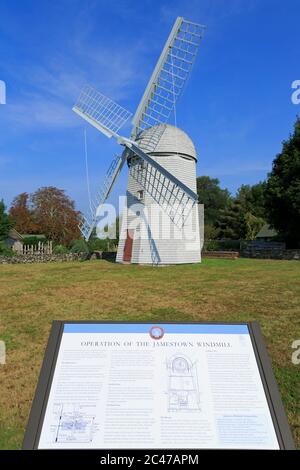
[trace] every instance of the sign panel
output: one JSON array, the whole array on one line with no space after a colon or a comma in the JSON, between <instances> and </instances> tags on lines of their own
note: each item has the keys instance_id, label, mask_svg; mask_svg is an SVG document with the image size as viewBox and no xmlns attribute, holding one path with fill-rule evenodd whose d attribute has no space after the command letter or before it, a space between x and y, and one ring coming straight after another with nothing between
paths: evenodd
<instances>
[{"instance_id":1,"label":"sign panel","mask_svg":"<svg viewBox=\"0 0 300 470\"><path fill-rule=\"evenodd\" d=\"M61 327L51 379L43 405L43 418L39 423L33 446L39 449L138 449L198 449L202 448L219 449L278 449L283 447L277 421L268 396L263 371L260 366L250 324L174 324L116 323L64 323Z\"/></svg>"}]
</instances>

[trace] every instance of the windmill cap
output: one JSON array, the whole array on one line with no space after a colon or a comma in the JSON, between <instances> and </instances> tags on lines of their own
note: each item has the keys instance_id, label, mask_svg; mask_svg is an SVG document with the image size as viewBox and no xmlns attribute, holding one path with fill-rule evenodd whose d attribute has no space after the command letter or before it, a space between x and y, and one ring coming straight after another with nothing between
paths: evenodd
<instances>
[{"instance_id":1,"label":"windmill cap","mask_svg":"<svg viewBox=\"0 0 300 470\"><path fill-rule=\"evenodd\" d=\"M152 135L154 140L156 135L160 134L161 128L164 128L163 132L154 150L148 153L159 154L157 153L168 154L176 154L185 155L194 158L197 162L197 155L195 147L191 139L184 131L177 127L170 125L161 124L146 129L140 133L136 140L140 148L145 150L147 153L147 146Z\"/></svg>"}]
</instances>

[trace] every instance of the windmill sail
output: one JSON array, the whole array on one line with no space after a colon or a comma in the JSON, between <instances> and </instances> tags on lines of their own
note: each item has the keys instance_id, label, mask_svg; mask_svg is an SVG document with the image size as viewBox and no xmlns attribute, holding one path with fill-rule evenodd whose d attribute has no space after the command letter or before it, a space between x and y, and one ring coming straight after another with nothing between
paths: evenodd
<instances>
[{"instance_id":1,"label":"windmill sail","mask_svg":"<svg viewBox=\"0 0 300 470\"><path fill-rule=\"evenodd\" d=\"M198 200L198 195L182 182L147 154L140 149L135 143L125 140L124 143L130 150L137 157L135 161L131 161L130 168L130 174L151 196L162 208L176 225L181 228L184 225L187 218L194 205Z\"/></svg>"},{"instance_id":2,"label":"windmill sail","mask_svg":"<svg viewBox=\"0 0 300 470\"><path fill-rule=\"evenodd\" d=\"M92 203L91 212L88 216L83 218L81 225L79 226L80 230L86 241L88 241L99 219L99 209L104 203L108 197L124 164L126 160L126 152L123 152L122 155L117 155L111 164L108 170L104 181L100 189Z\"/></svg>"},{"instance_id":3,"label":"windmill sail","mask_svg":"<svg viewBox=\"0 0 300 470\"><path fill-rule=\"evenodd\" d=\"M169 120L171 114L174 109L175 104L183 89L192 68L205 27L178 17L173 27L148 84L132 121L134 127L131 135L132 139L136 138L140 132L149 127L165 123Z\"/></svg>"},{"instance_id":4,"label":"windmill sail","mask_svg":"<svg viewBox=\"0 0 300 470\"><path fill-rule=\"evenodd\" d=\"M81 91L76 103L72 109L75 112L88 122L99 130L108 137L117 136L117 133L121 127L125 124L132 114L127 110L109 98L105 96L89 85L86 85Z\"/></svg>"}]
</instances>

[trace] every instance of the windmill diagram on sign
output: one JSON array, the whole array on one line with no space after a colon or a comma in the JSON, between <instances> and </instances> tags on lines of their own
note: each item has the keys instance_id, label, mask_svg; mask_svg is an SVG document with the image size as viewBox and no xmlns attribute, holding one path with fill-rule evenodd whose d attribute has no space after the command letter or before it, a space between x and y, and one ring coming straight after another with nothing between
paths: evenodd
<instances>
[{"instance_id":1,"label":"windmill diagram on sign","mask_svg":"<svg viewBox=\"0 0 300 470\"><path fill-rule=\"evenodd\" d=\"M123 214L117 257L117 262L161 265L199 262L201 258L201 234L203 222L203 210L199 210L198 197L196 191L196 169L197 155L193 142L185 132L177 127L176 103L183 90L192 69L205 26L178 17L175 22L132 120L132 131L129 138L118 133L132 115L129 111L88 85L83 88L72 110L109 138L114 137L123 148L122 153L113 158L102 186L90 206L90 213L83 219L80 229L85 239L89 239L100 218L100 210L108 197L125 163L127 163L129 170L126 204ZM175 125L167 124L174 114Z\"/></svg>"}]
</instances>

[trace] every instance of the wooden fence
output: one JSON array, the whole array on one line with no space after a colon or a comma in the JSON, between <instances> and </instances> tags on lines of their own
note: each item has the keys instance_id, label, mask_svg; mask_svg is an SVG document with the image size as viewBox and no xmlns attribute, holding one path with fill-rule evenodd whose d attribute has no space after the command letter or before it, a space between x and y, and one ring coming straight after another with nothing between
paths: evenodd
<instances>
[{"instance_id":1,"label":"wooden fence","mask_svg":"<svg viewBox=\"0 0 300 470\"><path fill-rule=\"evenodd\" d=\"M17 247L15 247L15 251L22 255L35 254L47 254L51 255L53 250L52 241L42 242L39 241L37 244L31 245L25 245L21 244Z\"/></svg>"}]
</instances>

